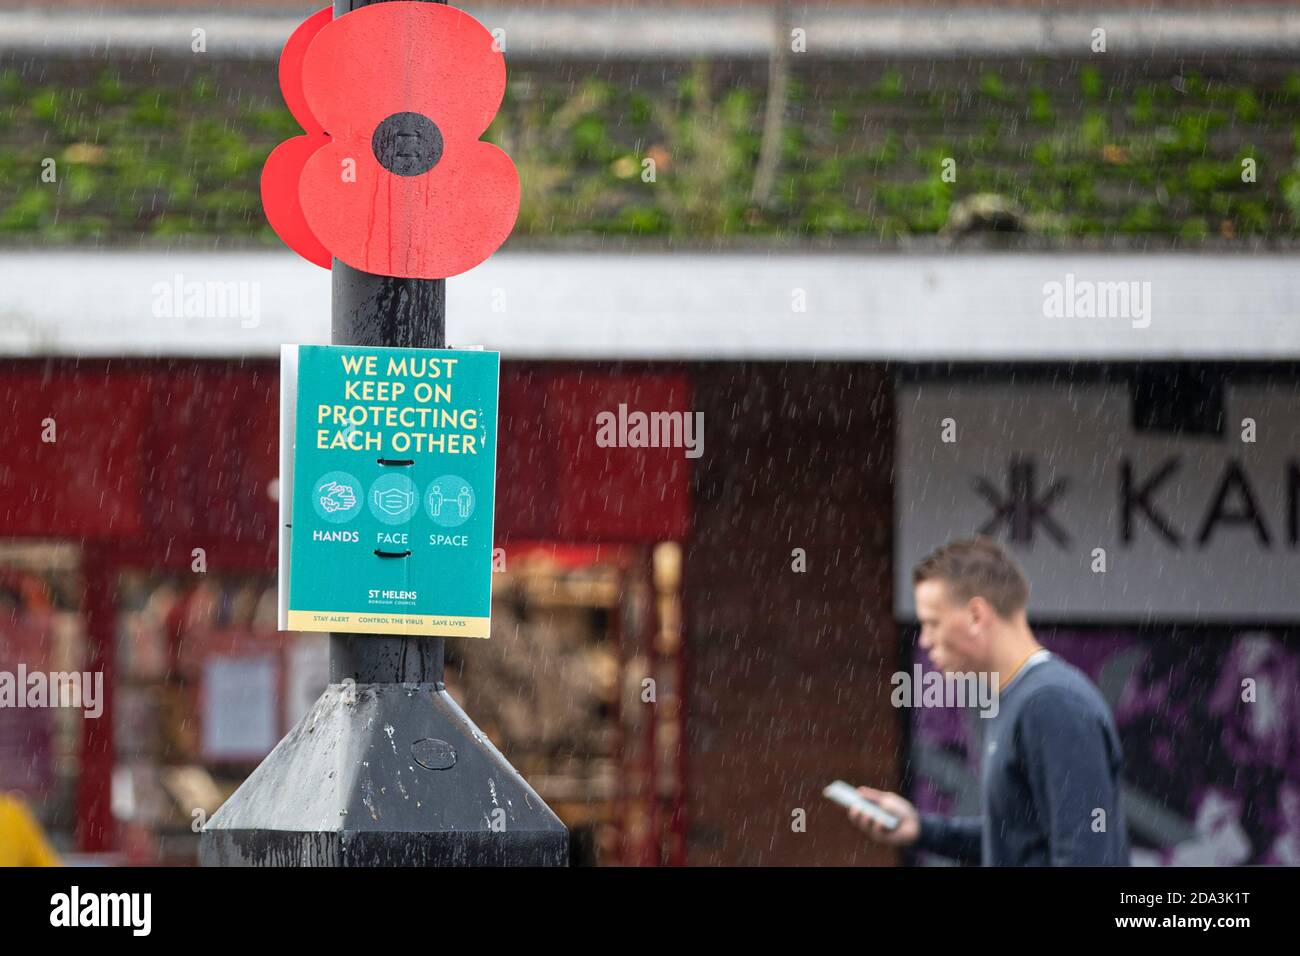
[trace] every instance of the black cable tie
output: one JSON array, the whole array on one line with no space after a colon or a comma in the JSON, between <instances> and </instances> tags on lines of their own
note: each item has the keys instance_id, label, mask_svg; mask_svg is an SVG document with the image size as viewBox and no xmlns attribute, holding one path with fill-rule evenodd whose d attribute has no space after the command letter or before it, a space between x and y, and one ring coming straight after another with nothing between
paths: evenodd
<instances>
[{"instance_id":1,"label":"black cable tie","mask_svg":"<svg viewBox=\"0 0 1300 956\"><path fill-rule=\"evenodd\" d=\"M375 549L374 554L379 557L384 558L402 558L410 556L413 553L409 549L403 552L388 552Z\"/></svg>"},{"instance_id":2,"label":"black cable tie","mask_svg":"<svg viewBox=\"0 0 1300 956\"><path fill-rule=\"evenodd\" d=\"M414 459L390 459L380 458L376 460L382 466L409 466L414 464Z\"/></svg>"}]
</instances>

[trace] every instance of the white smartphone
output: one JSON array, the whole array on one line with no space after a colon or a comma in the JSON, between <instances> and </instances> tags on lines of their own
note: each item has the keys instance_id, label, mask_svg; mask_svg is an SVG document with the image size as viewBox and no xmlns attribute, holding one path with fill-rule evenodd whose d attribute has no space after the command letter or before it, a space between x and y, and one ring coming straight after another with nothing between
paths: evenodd
<instances>
[{"instance_id":1,"label":"white smartphone","mask_svg":"<svg viewBox=\"0 0 1300 956\"><path fill-rule=\"evenodd\" d=\"M864 796L853 786L841 780L836 780L824 789L823 796L847 808L857 808L888 830L894 830L899 824L899 818L885 810L878 804Z\"/></svg>"}]
</instances>

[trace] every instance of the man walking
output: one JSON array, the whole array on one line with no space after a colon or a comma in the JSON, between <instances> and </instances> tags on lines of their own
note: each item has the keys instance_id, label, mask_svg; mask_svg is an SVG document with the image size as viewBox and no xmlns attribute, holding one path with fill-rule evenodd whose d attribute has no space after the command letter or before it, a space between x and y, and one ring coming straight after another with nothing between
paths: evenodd
<instances>
[{"instance_id":1,"label":"man walking","mask_svg":"<svg viewBox=\"0 0 1300 956\"><path fill-rule=\"evenodd\" d=\"M946 673L987 673L1000 698L996 716L979 720L983 731L979 817L952 818L920 813L901 795L861 787L860 792L900 819L891 831L855 809L849 817L875 840L893 846L907 846L982 865L1128 865L1128 842L1120 798L1121 746L1112 716L1102 696L1082 672L1049 652L1036 641L1027 620L1028 585L1019 567L999 545L985 538L951 542L924 559L912 573L922 648L936 667Z\"/></svg>"}]
</instances>

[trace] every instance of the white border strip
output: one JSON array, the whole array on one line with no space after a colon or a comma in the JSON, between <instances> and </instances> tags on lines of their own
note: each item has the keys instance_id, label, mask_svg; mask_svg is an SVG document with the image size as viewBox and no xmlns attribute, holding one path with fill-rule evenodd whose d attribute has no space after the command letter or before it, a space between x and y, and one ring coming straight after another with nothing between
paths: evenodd
<instances>
[{"instance_id":1,"label":"white border strip","mask_svg":"<svg viewBox=\"0 0 1300 956\"><path fill-rule=\"evenodd\" d=\"M1128 57L1160 55L1285 53L1300 50L1300 8L1258 6L1216 10L1145 11L1048 11L964 8L928 10L864 8L794 10L791 25L806 30L807 56L945 56L962 57L1045 55L1092 57L1092 32L1099 27L1106 31L1106 55ZM684 6L625 9L529 9L468 4L466 8L490 29L505 29L506 58L678 58L700 56L758 57L766 55L777 33L776 16L767 9L699 10ZM142 52L161 57L275 58L300 17L209 12L145 12L10 10L0 19L0 50L63 55L94 55L113 51ZM192 51L193 30L204 29L206 53Z\"/></svg>"},{"instance_id":2,"label":"white border strip","mask_svg":"<svg viewBox=\"0 0 1300 956\"><path fill-rule=\"evenodd\" d=\"M298 345L286 344L280 347L280 378L279 403L280 445L279 450L278 541L279 545L277 587L278 617L278 630L288 631L290 583L291 528L293 509L294 455L296 429L296 411L298 376Z\"/></svg>"},{"instance_id":3,"label":"white border strip","mask_svg":"<svg viewBox=\"0 0 1300 956\"><path fill-rule=\"evenodd\" d=\"M1300 359L1300 254L897 253L660 253L615 254L507 252L448 282L448 339L474 342L513 358L742 360L746 359L947 360ZM329 343L330 274L286 252L212 252L67 251L7 252L0 258L0 356L104 356L275 357L282 343ZM1048 285L1059 283L1073 303L1086 283L1140 283L1144 314L1088 317L1086 307L1050 315ZM255 316L234 308L205 315L214 299L188 294L191 282L198 291L238 285L255 293Z\"/></svg>"}]
</instances>

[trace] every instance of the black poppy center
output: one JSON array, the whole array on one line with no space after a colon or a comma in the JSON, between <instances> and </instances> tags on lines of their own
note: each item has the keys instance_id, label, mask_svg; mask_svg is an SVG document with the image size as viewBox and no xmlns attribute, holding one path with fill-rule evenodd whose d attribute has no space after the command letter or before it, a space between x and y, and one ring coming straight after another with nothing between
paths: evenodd
<instances>
[{"instance_id":1,"label":"black poppy center","mask_svg":"<svg viewBox=\"0 0 1300 956\"><path fill-rule=\"evenodd\" d=\"M372 139L372 150L380 164L396 175L413 176L428 172L439 160L443 151L443 138L439 128L427 117L417 112L399 112L389 116L377 126Z\"/></svg>"}]
</instances>

